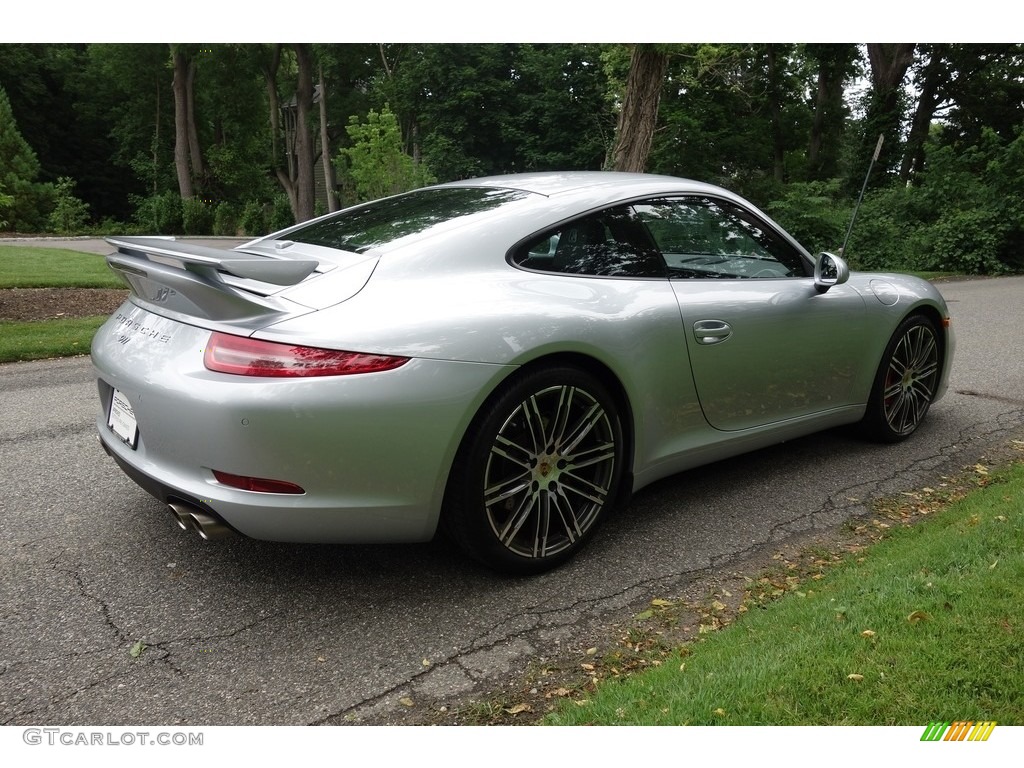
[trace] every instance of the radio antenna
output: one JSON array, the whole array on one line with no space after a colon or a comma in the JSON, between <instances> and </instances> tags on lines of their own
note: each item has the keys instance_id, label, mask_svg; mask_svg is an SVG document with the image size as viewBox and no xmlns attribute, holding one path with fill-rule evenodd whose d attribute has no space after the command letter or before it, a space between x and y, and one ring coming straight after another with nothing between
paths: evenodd
<instances>
[{"instance_id":1,"label":"radio antenna","mask_svg":"<svg viewBox=\"0 0 1024 768\"><path fill-rule=\"evenodd\" d=\"M853 212L849 226L840 251L841 256L846 259L846 248L861 204L865 193L872 169L880 154L884 139L884 134L880 134L877 141L861 191Z\"/></svg>"}]
</instances>

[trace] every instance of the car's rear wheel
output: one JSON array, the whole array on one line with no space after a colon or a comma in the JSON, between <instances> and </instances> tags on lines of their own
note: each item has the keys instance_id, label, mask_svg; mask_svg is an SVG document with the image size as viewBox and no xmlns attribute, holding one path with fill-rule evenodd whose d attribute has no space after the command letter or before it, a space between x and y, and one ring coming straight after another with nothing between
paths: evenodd
<instances>
[{"instance_id":1,"label":"car's rear wheel","mask_svg":"<svg viewBox=\"0 0 1024 768\"><path fill-rule=\"evenodd\" d=\"M459 454L451 479L444 520L447 531L469 554L495 570L523 574L543 571L565 562L585 544L616 499L623 470L622 427L614 399L596 378L574 367L531 371L507 384L483 409Z\"/></svg>"},{"instance_id":2,"label":"car's rear wheel","mask_svg":"<svg viewBox=\"0 0 1024 768\"><path fill-rule=\"evenodd\" d=\"M883 442L896 443L910 436L921 424L934 398L940 377L941 357L939 332L933 322L921 315L913 315L902 322L894 334L883 355L874 383L863 425L869 437Z\"/></svg>"}]
</instances>

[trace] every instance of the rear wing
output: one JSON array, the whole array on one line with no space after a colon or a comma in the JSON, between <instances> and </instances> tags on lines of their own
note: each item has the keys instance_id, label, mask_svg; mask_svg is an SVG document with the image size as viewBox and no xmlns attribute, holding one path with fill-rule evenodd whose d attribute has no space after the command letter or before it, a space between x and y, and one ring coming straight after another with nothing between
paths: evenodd
<instances>
[{"instance_id":1,"label":"rear wing","mask_svg":"<svg viewBox=\"0 0 1024 768\"><path fill-rule=\"evenodd\" d=\"M255 320L275 322L287 316L308 311L306 307L267 294L269 286L256 284L249 291L238 278L283 287L298 284L317 269L319 261L311 259L259 256L154 237L112 237L105 240L118 250L107 257L107 264L131 286L133 302L152 311L186 321L196 318L220 323L251 322Z\"/></svg>"}]
</instances>

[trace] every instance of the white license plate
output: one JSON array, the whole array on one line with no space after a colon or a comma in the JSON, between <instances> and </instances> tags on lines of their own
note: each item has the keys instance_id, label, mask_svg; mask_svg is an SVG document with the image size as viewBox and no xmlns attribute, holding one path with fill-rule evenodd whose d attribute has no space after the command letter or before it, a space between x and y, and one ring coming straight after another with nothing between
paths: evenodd
<instances>
[{"instance_id":1,"label":"white license plate","mask_svg":"<svg viewBox=\"0 0 1024 768\"><path fill-rule=\"evenodd\" d=\"M118 437L134 449L137 443L138 433L138 428L133 409L127 397L122 393L115 389L113 390L108 420L108 425Z\"/></svg>"}]
</instances>

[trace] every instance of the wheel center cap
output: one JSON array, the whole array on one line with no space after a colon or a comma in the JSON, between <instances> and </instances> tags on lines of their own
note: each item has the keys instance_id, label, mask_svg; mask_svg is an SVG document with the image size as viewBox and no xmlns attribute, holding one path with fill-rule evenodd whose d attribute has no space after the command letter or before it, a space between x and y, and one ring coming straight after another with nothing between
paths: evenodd
<instances>
[{"instance_id":1,"label":"wheel center cap","mask_svg":"<svg viewBox=\"0 0 1024 768\"><path fill-rule=\"evenodd\" d=\"M543 477L547 477L550 473L552 469L551 465L548 461L544 460L539 463L537 469L539 474Z\"/></svg>"}]
</instances>

